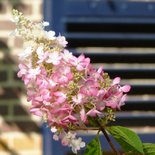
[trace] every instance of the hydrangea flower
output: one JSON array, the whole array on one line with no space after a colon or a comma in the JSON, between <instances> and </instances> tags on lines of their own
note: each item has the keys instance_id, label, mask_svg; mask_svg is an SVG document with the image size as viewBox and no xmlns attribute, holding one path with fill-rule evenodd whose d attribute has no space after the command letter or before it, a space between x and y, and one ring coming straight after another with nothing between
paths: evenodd
<instances>
[{"instance_id":1,"label":"hydrangea flower","mask_svg":"<svg viewBox=\"0 0 155 155\"><path fill-rule=\"evenodd\" d=\"M31 113L40 117L46 122L47 122L49 127L54 134L53 139L56 140L61 140L62 145L71 147L72 151L75 153L85 146L85 144L82 140L76 136L75 131L87 126L91 126L92 120L97 120L107 123L114 120L114 111L119 110L126 100L126 93L130 91L130 85L120 86L121 77L116 77L115 79L111 80L108 74L104 72L102 65L99 69L95 69L90 62L90 58L86 57L82 53L80 56L76 57L69 51L65 48L68 42L64 36L55 36L55 31L45 31L43 28L49 24L45 22L34 24L17 11L13 10L14 19L18 33L22 37L25 42L29 43L29 45L24 52L20 53L18 78L19 76L24 82L27 91L28 101L32 103L30 110Z\"/></svg>"}]
</instances>

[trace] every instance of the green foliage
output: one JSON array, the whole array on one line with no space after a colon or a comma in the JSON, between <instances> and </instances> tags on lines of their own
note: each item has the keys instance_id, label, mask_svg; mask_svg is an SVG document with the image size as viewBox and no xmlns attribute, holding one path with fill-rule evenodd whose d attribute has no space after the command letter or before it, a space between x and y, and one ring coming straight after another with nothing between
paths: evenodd
<instances>
[{"instance_id":1,"label":"green foliage","mask_svg":"<svg viewBox=\"0 0 155 155\"><path fill-rule=\"evenodd\" d=\"M133 155L133 152L136 155L138 155L140 153L142 155L144 155L143 149L143 145L140 139L137 134L127 128L119 126L112 126L107 128L108 132L114 137L116 141L120 144L124 151L129 152L133 151L132 152L132 155Z\"/></svg>"},{"instance_id":2,"label":"green foliage","mask_svg":"<svg viewBox=\"0 0 155 155\"><path fill-rule=\"evenodd\" d=\"M100 141L98 136L97 136L88 144L87 145L84 155L102 155L102 151Z\"/></svg>"},{"instance_id":3,"label":"green foliage","mask_svg":"<svg viewBox=\"0 0 155 155\"><path fill-rule=\"evenodd\" d=\"M145 143L143 144L144 154L147 155L155 155L155 144L149 143Z\"/></svg>"},{"instance_id":4,"label":"green foliage","mask_svg":"<svg viewBox=\"0 0 155 155\"><path fill-rule=\"evenodd\" d=\"M98 124L95 118L89 117L88 115L88 118L87 118L89 122L89 124L93 127L97 127L98 125Z\"/></svg>"}]
</instances>

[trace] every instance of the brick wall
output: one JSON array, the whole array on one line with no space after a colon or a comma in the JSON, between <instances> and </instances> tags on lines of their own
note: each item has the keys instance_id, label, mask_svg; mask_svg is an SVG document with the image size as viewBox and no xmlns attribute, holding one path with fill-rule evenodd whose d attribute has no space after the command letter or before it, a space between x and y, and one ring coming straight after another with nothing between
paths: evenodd
<instances>
[{"instance_id":1,"label":"brick wall","mask_svg":"<svg viewBox=\"0 0 155 155\"><path fill-rule=\"evenodd\" d=\"M40 121L35 117L30 115L28 111L29 103L26 102L26 97L24 88L22 82L16 76L18 68L17 67L17 53L22 50L22 42L19 38L9 37L8 34L15 28L14 24L10 22L11 16L11 11L13 7L21 11L29 18L34 21L42 21L42 0L18 0L19 3L10 3L14 0L0 0L0 155L42 155L42 141L40 131Z\"/></svg>"}]
</instances>

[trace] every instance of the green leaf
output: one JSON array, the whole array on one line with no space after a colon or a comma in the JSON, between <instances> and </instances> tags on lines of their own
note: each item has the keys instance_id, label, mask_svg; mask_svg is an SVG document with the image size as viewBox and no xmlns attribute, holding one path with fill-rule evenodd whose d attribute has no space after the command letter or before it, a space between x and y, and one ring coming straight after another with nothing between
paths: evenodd
<instances>
[{"instance_id":1,"label":"green leaf","mask_svg":"<svg viewBox=\"0 0 155 155\"><path fill-rule=\"evenodd\" d=\"M155 144L149 143L144 143L143 146L144 151L145 155L155 155Z\"/></svg>"},{"instance_id":2,"label":"green leaf","mask_svg":"<svg viewBox=\"0 0 155 155\"><path fill-rule=\"evenodd\" d=\"M94 127L97 127L99 125L96 123L96 119L92 117L87 116L89 117L87 118L89 122L90 125Z\"/></svg>"},{"instance_id":3,"label":"green leaf","mask_svg":"<svg viewBox=\"0 0 155 155\"><path fill-rule=\"evenodd\" d=\"M143 145L140 139L136 133L132 131L127 128L119 126L112 126L107 128L108 131L121 146L122 147L124 151L128 152L132 152L131 151L138 154L139 153L144 154L143 149Z\"/></svg>"},{"instance_id":4,"label":"green leaf","mask_svg":"<svg viewBox=\"0 0 155 155\"><path fill-rule=\"evenodd\" d=\"M88 144L87 145L84 155L102 155L102 153L100 141L98 136L97 136Z\"/></svg>"}]
</instances>

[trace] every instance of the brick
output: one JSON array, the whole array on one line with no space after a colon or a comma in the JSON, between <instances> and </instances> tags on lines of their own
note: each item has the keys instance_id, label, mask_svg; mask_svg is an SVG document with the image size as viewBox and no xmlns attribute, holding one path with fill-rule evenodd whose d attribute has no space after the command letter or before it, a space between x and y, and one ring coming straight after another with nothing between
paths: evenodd
<instances>
[{"instance_id":1,"label":"brick","mask_svg":"<svg viewBox=\"0 0 155 155\"><path fill-rule=\"evenodd\" d=\"M13 71L13 80L14 80L19 83L21 83L21 85L25 85L24 84L21 78L18 77L17 74L19 70L18 68L17 70Z\"/></svg>"},{"instance_id":2,"label":"brick","mask_svg":"<svg viewBox=\"0 0 155 155\"><path fill-rule=\"evenodd\" d=\"M10 122L5 120L5 122L2 122L0 126L1 132L9 132L7 133L11 132L20 131L19 127L15 124L17 123Z\"/></svg>"},{"instance_id":3,"label":"brick","mask_svg":"<svg viewBox=\"0 0 155 155\"><path fill-rule=\"evenodd\" d=\"M21 77L20 79L17 75L17 71L14 71L13 76L14 80L17 81L21 81Z\"/></svg>"},{"instance_id":4,"label":"brick","mask_svg":"<svg viewBox=\"0 0 155 155\"><path fill-rule=\"evenodd\" d=\"M39 6L39 12L41 16L43 13L43 7L41 3Z\"/></svg>"},{"instance_id":5,"label":"brick","mask_svg":"<svg viewBox=\"0 0 155 155\"><path fill-rule=\"evenodd\" d=\"M3 88L3 93L1 97L0 98L3 99L15 99L19 98L20 92L21 91L20 88L16 88L6 87L8 88Z\"/></svg>"},{"instance_id":6,"label":"brick","mask_svg":"<svg viewBox=\"0 0 155 155\"><path fill-rule=\"evenodd\" d=\"M9 141L13 139L11 138L10 140L9 137L4 136L3 132L1 135L2 135L0 139L0 154L3 155L3 154L6 155L17 155L17 152L13 149L11 148L10 143Z\"/></svg>"},{"instance_id":7,"label":"brick","mask_svg":"<svg viewBox=\"0 0 155 155\"><path fill-rule=\"evenodd\" d=\"M6 122L11 128L9 129L8 127L8 131L9 131L12 127L14 131L17 130L17 131L21 131L26 133L35 132L40 133L40 128L35 122L31 121L31 117L29 121L27 120L26 122L25 120L19 121L14 120L12 121L6 121Z\"/></svg>"},{"instance_id":8,"label":"brick","mask_svg":"<svg viewBox=\"0 0 155 155\"><path fill-rule=\"evenodd\" d=\"M14 105L13 109L15 117L16 116L29 116L29 114L27 110L20 104L18 105Z\"/></svg>"},{"instance_id":9,"label":"brick","mask_svg":"<svg viewBox=\"0 0 155 155\"><path fill-rule=\"evenodd\" d=\"M0 98L4 93L4 91L2 87L0 87Z\"/></svg>"},{"instance_id":10,"label":"brick","mask_svg":"<svg viewBox=\"0 0 155 155\"><path fill-rule=\"evenodd\" d=\"M8 40L8 38L2 38L1 36L0 41L0 50L4 52L4 50L9 50L9 48L7 44Z\"/></svg>"},{"instance_id":11,"label":"brick","mask_svg":"<svg viewBox=\"0 0 155 155\"><path fill-rule=\"evenodd\" d=\"M11 131L9 132L5 132L1 133L0 138L0 153L1 155L3 151L5 151L9 153L9 155L17 155L23 154L21 153L25 151L32 152L41 152L42 143L42 139L40 134L33 133L29 133L29 134L19 131Z\"/></svg>"},{"instance_id":12,"label":"brick","mask_svg":"<svg viewBox=\"0 0 155 155\"><path fill-rule=\"evenodd\" d=\"M22 4L24 3L20 3L15 6L13 7L16 9L21 12L25 15L31 15L33 11L32 10L32 5Z\"/></svg>"},{"instance_id":13,"label":"brick","mask_svg":"<svg viewBox=\"0 0 155 155\"><path fill-rule=\"evenodd\" d=\"M5 71L0 71L0 82L3 82L7 80L7 72Z\"/></svg>"},{"instance_id":14,"label":"brick","mask_svg":"<svg viewBox=\"0 0 155 155\"><path fill-rule=\"evenodd\" d=\"M22 48L23 47L23 43L22 39L18 38L15 38L14 42L14 46L17 48Z\"/></svg>"},{"instance_id":15,"label":"brick","mask_svg":"<svg viewBox=\"0 0 155 155\"><path fill-rule=\"evenodd\" d=\"M0 155L10 155L10 152L6 151L2 151L1 150ZM12 155L12 154L11 153L11 155Z\"/></svg>"},{"instance_id":16,"label":"brick","mask_svg":"<svg viewBox=\"0 0 155 155\"><path fill-rule=\"evenodd\" d=\"M17 151L24 150L30 150L34 149L34 139L32 137L28 136L23 136L23 134L20 138L20 136L16 136L16 138L14 138L14 143L12 144L14 144L13 148Z\"/></svg>"},{"instance_id":17,"label":"brick","mask_svg":"<svg viewBox=\"0 0 155 155\"><path fill-rule=\"evenodd\" d=\"M15 24L13 22L9 21L1 21L0 28L0 30L11 30L15 29Z\"/></svg>"},{"instance_id":18,"label":"brick","mask_svg":"<svg viewBox=\"0 0 155 155\"><path fill-rule=\"evenodd\" d=\"M0 105L0 114L1 116L5 116L8 115L8 106L6 105Z\"/></svg>"},{"instance_id":19,"label":"brick","mask_svg":"<svg viewBox=\"0 0 155 155\"><path fill-rule=\"evenodd\" d=\"M7 139L2 137L1 135L0 137L0 153L2 151L6 151L7 149L8 144L8 140Z\"/></svg>"},{"instance_id":20,"label":"brick","mask_svg":"<svg viewBox=\"0 0 155 155\"><path fill-rule=\"evenodd\" d=\"M26 154L26 152L30 155L32 151L32 155L36 154L37 155L41 153L41 147L43 146L39 144L41 144L42 139L40 134L32 133L29 134L18 131L16 132L5 132L1 133L0 138L0 154L3 155L4 152L8 153L8 155L19 155ZM33 146L36 144L38 144L39 146L36 148Z\"/></svg>"},{"instance_id":21,"label":"brick","mask_svg":"<svg viewBox=\"0 0 155 155\"><path fill-rule=\"evenodd\" d=\"M2 151L3 152L8 152L8 155L39 155L39 154L41 155L42 149L42 141L41 134L37 134L33 132L29 133L29 134L18 131L16 132L6 132L1 134L0 142L3 142L1 143L0 144L0 154L3 155ZM36 149L35 145L39 145L38 146Z\"/></svg>"},{"instance_id":22,"label":"brick","mask_svg":"<svg viewBox=\"0 0 155 155\"><path fill-rule=\"evenodd\" d=\"M42 143L42 136L39 132L39 134L34 133L36 134L33 134L34 140L35 141L34 148L37 150L41 149L43 144Z\"/></svg>"},{"instance_id":23,"label":"brick","mask_svg":"<svg viewBox=\"0 0 155 155\"><path fill-rule=\"evenodd\" d=\"M0 12L1 14L5 14L6 12L6 8L4 3L2 2L0 2Z\"/></svg>"},{"instance_id":24,"label":"brick","mask_svg":"<svg viewBox=\"0 0 155 155\"><path fill-rule=\"evenodd\" d=\"M3 64L11 64L11 65L16 63L14 61L12 58L9 53L5 53L4 58L2 61ZM8 66L10 67L12 66Z\"/></svg>"}]
</instances>

